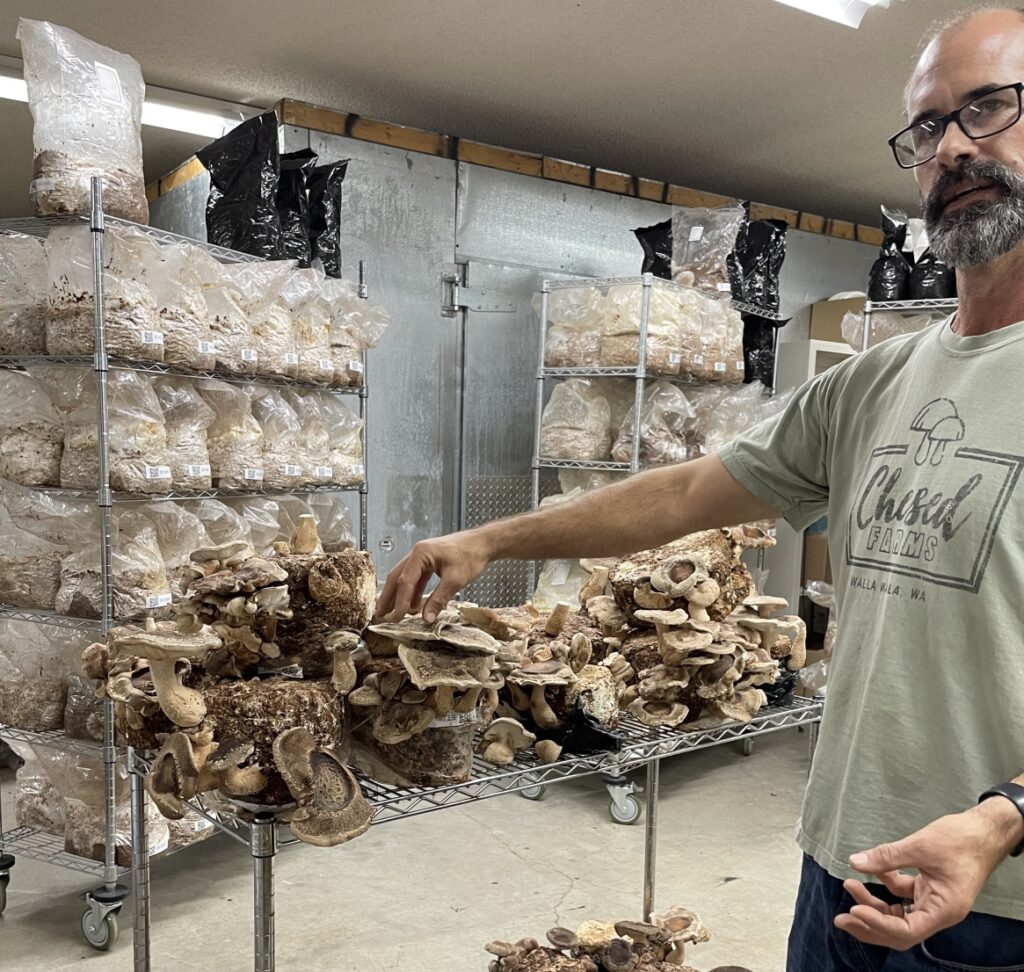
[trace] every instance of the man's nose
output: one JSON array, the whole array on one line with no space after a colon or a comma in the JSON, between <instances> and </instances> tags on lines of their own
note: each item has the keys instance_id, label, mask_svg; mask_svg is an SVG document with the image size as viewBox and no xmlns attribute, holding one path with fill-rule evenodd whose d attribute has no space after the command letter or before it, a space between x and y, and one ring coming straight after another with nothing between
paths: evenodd
<instances>
[{"instance_id":1,"label":"man's nose","mask_svg":"<svg viewBox=\"0 0 1024 972\"><path fill-rule=\"evenodd\" d=\"M966 135L956 122L950 122L947 127L939 144L936 156L936 160L941 168L945 170L960 168L964 163L972 160L978 156L979 150L977 143Z\"/></svg>"}]
</instances>

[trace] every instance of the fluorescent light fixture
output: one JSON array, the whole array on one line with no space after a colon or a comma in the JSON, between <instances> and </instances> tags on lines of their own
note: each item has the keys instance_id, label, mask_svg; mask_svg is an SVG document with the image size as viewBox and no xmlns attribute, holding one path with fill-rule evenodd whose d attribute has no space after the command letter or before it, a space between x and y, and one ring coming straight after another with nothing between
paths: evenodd
<instances>
[{"instance_id":1,"label":"fluorescent light fixture","mask_svg":"<svg viewBox=\"0 0 1024 972\"><path fill-rule=\"evenodd\" d=\"M143 105L142 122L144 126L158 128L215 139L220 137L244 120L258 113L261 109L155 87L147 85L147 97ZM22 76L22 62L16 58L0 56L0 99L27 102L27 88Z\"/></svg>"},{"instance_id":2,"label":"fluorescent light fixture","mask_svg":"<svg viewBox=\"0 0 1024 972\"><path fill-rule=\"evenodd\" d=\"M889 8L891 0L776 0L779 2L795 8L853 28L859 28L862 20L867 11L874 7Z\"/></svg>"}]
</instances>

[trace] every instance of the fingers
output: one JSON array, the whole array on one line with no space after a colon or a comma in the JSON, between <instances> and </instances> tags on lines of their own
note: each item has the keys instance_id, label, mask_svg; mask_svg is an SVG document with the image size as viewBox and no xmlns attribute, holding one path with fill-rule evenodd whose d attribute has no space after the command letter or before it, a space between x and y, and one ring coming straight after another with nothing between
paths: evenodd
<instances>
[{"instance_id":1,"label":"fingers","mask_svg":"<svg viewBox=\"0 0 1024 972\"><path fill-rule=\"evenodd\" d=\"M920 862L914 859L914 845L910 838L893 843L880 845L868 851L855 854L850 857L850 864L856 870L864 874L878 875L908 867L916 867Z\"/></svg>"},{"instance_id":2,"label":"fingers","mask_svg":"<svg viewBox=\"0 0 1024 972\"><path fill-rule=\"evenodd\" d=\"M413 604L418 604L427 583L433 575L433 569L415 550L407 557L406 562L397 579L394 600L390 616L396 621L400 621L411 612Z\"/></svg>"},{"instance_id":3,"label":"fingers","mask_svg":"<svg viewBox=\"0 0 1024 972\"><path fill-rule=\"evenodd\" d=\"M893 871L876 875L890 891L899 897L913 900L915 896L916 879L912 876L898 871Z\"/></svg>"},{"instance_id":4,"label":"fingers","mask_svg":"<svg viewBox=\"0 0 1024 972\"><path fill-rule=\"evenodd\" d=\"M844 888L853 898L857 904L872 907L884 913L899 913L899 906L893 906L872 894L862 882L854 879L849 879L844 882ZM891 911L895 907L897 911Z\"/></svg>"},{"instance_id":5,"label":"fingers","mask_svg":"<svg viewBox=\"0 0 1024 972\"><path fill-rule=\"evenodd\" d=\"M437 615L458 592L463 585L460 579L450 574L442 576L440 582L427 600L423 610L423 618L426 623L431 623L436 619Z\"/></svg>"},{"instance_id":6,"label":"fingers","mask_svg":"<svg viewBox=\"0 0 1024 972\"><path fill-rule=\"evenodd\" d=\"M397 566L389 573L382 591L377 600L374 613L374 620L382 619L392 611L398 582L408 560L408 556L401 560Z\"/></svg>"},{"instance_id":7,"label":"fingers","mask_svg":"<svg viewBox=\"0 0 1024 972\"><path fill-rule=\"evenodd\" d=\"M902 951L908 950L951 924L936 914L923 910L915 910L905 914L883 914L871 906L855 904L848 915L839 915L835 920L836 927L863 942Z\"/></svg>"}]
</instances>

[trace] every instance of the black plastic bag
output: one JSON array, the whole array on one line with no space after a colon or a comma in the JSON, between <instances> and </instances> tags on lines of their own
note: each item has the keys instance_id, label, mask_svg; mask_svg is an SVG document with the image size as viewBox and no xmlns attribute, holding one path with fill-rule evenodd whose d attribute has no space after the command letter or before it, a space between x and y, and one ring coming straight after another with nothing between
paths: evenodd
<instances>
[{"instance_id":1,"label":"black plastic bag","mask_svg":"<svg viewBox=\"0 0 1024 972\"><path fill-rule=\"evenodd\" d=\"M882 250L882 254L872 266L869 274L868 297L870 301L898 301L906 299L909 295L910 265L901 253L887 244Z\"/></svg>"},{"instance_id":2,"label":"black plastic bag","mask_svg":"<svg viewBox=\"0 0 1024 972\"><path fill-rule=\"evenodd\" d=\"M279 176L278 122L274 112L267 112L242 123L226 135L197 152L196 156L210 173L211 185L206 211L207 233L210 243L269 259L279 257L281 227L276 205Z\"/></svg>"},{"instance_id":3,"label":"black plastic bag","mask_svg":"<svg viewBox=\"0 0 1024 972\"><path fill-rule=\"evenodd\" d=\"M346 175L349 159L316 167L309 172L307 180L309 207L311 259L320 261L324 273L330 277L341 278L340 229L342 193L342 185Z\"/></svg>"},{"instance_id":4,"label":"black plastic bag","mask_svg":"<svg viewBox=\"0 0 1024 972\"><path fill-rule=\"evenodd\" d=\"M957 295L955 271L936 257L929 248L919 259L912 270L910 280L910 298L916 300L937 300L953 298Z\"/></svg>"},{"instance_id":5,"label":"black plastic bag","mask_svg":"<svg viewBox=\"0 0 1024 972\"><path fill-rule=\"evenodd\" d=\"M308 176L318 160L316 153L309 148L280 156L280 176L276 200L276 205L281 222L280 255L281 259L296 259L300 267L307 268L311 265L312 253L308 190L307 186Z\"/></svg>"},{"instance_id":6,"label":"black plastic bag","mask_svg":"<svg viewBox=\"0 0 1024 972\"><path fill-rule=\"evenodd\" d=\"M759 381L769 388L774 388L774 375L777 333L780 323L752 315L743 315L744 327L743 345L745 370L744 384Z\"/></svg>"},{"instance_id":7,"label":"black plastic bag","mask_svg":"<svg viewBox=\"0 0 1024 972\"><path fill-rule=\"evenodd\" d=\"M769 313L777 313L780 305L779 279L786 252L786 233L789 226L782 220L756 220L744 222L738 235L736 245L728 261L729 274L733 298L755 306Z\"/></svg>"},{"instance_id":8,"label":"black plastic bag","mask_svg":"<svg viewBox=\"0 0 1024 972\"><path fill-rule=\"evenodd\" d=\"M643 228L633 230L644 252L642 271L664 279L672 279L672 255L673 243L671 219Z\"/></svg>"},{"instance_id":9,"label":"black plastic bag","mask_svg":"<svg viewBox=\"0 0 1024 972\"><path fill-rule=\"evenodd\" d=\"M910 292L910 264L903 252L907 231L907 216L901 210L891 209L881 206L884 241L880 255L869 272L868 299L872 301L896 301L908 299Z\"/></svg>"}]
</instances>

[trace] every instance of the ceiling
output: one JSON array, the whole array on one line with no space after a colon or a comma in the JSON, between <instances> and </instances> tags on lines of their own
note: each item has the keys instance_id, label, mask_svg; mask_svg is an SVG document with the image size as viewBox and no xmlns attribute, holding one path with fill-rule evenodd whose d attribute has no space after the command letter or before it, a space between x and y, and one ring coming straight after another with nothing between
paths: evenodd
<instances>
[{"instance_id":1,"label":"ceiling","mask_svg":"<svg viewBox=\"0 0 1024 972\"><path fill-rule=\"evenodd\" d=\"M175 0L174 4L102 0L5 0L0 11L0 54L20 55L15 35L18 16L54 20L139 59L149 84L265 107L285 96L375 118L799 210L877 225L879 202L917 208L913 178L897 169L884 140L901 124L901 94L921 36L934 19L964 8L963 0L894 0L891 9L868 12L860 31L833 24L768 0L393 0ZM23 215L31 172L31 122L26 104L0 101L0 216ZM147 180L163 174L193 153L203 139L146 128L143 132Z\"/></svg>"}]
</instances>

